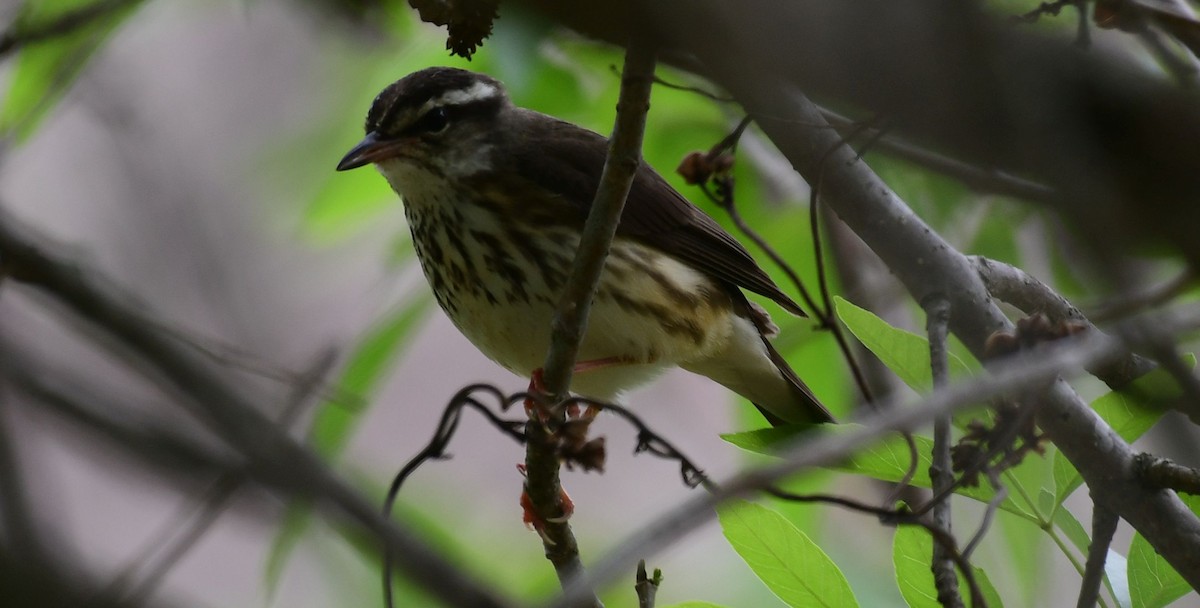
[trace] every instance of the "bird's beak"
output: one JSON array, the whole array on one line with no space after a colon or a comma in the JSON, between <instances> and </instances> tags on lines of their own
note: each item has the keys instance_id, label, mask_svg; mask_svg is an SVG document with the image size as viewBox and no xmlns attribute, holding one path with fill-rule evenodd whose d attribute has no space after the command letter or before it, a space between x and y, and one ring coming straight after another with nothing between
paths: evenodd
<instances>
[{"instance_id":1,"label":"bird's beak","mask_svg":"<svg viewBox=\"0 0 1200 608\"><path fill-rule=\"evenodd\" d=\"M366 135L363 140L353 147L343 158L337 166L336 171L344 171L357 168L394 156L398 148L403 145L403 140L387 139L380 136L374 131Z\"/></svg>"}]
</instances>

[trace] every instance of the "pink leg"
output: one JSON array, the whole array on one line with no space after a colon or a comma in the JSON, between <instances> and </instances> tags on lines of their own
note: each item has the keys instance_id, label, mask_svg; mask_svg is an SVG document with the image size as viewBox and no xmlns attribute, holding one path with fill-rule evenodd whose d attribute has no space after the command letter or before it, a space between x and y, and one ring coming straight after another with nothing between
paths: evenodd
<instances>
[{"instance_id":1,"label":"pink leg","mask_svg":"<svg viewBox=\"0 0 1200 608\"><path fill-rule=\"evenodd\" d=\"M523 521L526 527L536 532L544 539L546 538L544 530L547 522L560 523L567 521L574 512L574 505L572 500L563 488L560 496L559 503L562 515L554 518L544 519L537 513L527 492L523 490L519 502L523 510ZM517 464L518 471L524 476L526 467L522 464Z\"/></svg>"},{"instance_id":2,"label":"pink leg","mask_svg":"<svg viewBox=\"0 0 1200 608\"><path fill-rule=\"evenodd\" d=\"M618 365L623 365L633 363L630 359L619 357L606 357L602 358L576 362L573 368L573 373L578 374L584 373ZM532 394L546 394L543 368L538 368L532 371L528 392ZM536 407L535 401L530 398L526 398L524 405L527 416L531 415ZM573 418L579 418L580 414L578 406L572 406L572 410L568 410L568 415ZM594 417L597 412L594 408L589 407L584 416Z\"/></svg>"},{"instance_id":3,"label":"pink leg","mask_svg":"<svg viewBox=\"0 0 1200 608\"><path fill-rule=\"evenodd\" d=\"M545 539L544 528L547 522L537 514L527 493L523 491L519 501L523 511L523 522L531 529L537 532ZM573 373L579 374L597 370L612 366L633 363L633 361L619 357L607 357L577 362L573 368ZM532 371L528 392L532 395L546 394L543 369L539 368ZM568 520L574 511L574 503L564 489L560 497L561 516L551 519L552 522L559 523ZM597 409L589 406L581 415L578 406L573 406L567 413L570 418L583 418L589 421L598 413ZM525 398L524 406L527 416L531 417L538 407L534 398ZM524 476L525 470L524 464L518 464L517 468Z\"/></svg>"}]
</instances>

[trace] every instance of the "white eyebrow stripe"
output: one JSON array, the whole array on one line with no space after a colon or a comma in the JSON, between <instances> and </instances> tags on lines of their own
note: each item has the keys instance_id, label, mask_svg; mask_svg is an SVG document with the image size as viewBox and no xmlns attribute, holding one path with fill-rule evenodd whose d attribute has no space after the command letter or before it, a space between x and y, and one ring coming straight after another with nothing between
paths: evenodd
<instances>
[{"instance_id":1,"label":"white eyebrow stripe","mask_svg":"<svg viewBox=\"0 0 1200 608\"><path fill-rule=\"evenodd\" d=\"M469 88L450 91L438 97L431 99L425 103L417 113L417 115L422 115L429 110L435 107L445 106L464 105L474 102L481 101L498 97L500 93L499 89L494 85L481 81L473 84Z\"/></svg>"}]
</instances>

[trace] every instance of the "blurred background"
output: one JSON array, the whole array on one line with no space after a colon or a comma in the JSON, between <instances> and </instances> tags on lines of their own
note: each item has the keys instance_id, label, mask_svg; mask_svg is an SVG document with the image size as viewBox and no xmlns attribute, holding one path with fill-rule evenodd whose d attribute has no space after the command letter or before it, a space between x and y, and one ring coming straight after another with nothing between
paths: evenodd
<instances>
[{"instance_id":1,"label":"blurred background","mask_svg":"<svg viewBox=\"0 0 1200 608\"><path fill-rule=\"evenodd\" d=\"M104 273L167 332L207 354L263 397L260 408L273 418L298 407L292 429L379 504L390 477L428 441L447 401L463 385L481 380L514 392L527 386L480 355L437 310L414 260L400 202L373 171L333 173L338 160L361 136L364 116L376 92L397 78L428 65L452 65L486 72L504 81L516 103L604 132L611 128L621 54L508 6L473 62L447 56L444 30L424 23L404 4L173 0L132 3L114 27L80 35L77 46L48 59L30 50L5 56L0 71L8 86L0 167L0 207L58 242L88 269ZM379 604L378 557L368 543L301 506L246 484L221 503L212 501L218 470L130 450L116 433L99 431L81 411L0 385L3 459L21 473L23 498L52 549L101 586L151 581L144 589L153 604L197 606L370 606ZM427 464L403 487L396 514L480 579L524 599L545 598L558 587L538 539L520 522L521 448L469 413L445 460ZM25 373L132 428L172 430L223 454L220 443L157 386L131 373L71 316L10 281L0 285L0 353ZM1071 296L1084 294L1087 272L1057 220L1015 201L980 193L892 158L872 152L871 166L958 249L1014 263ZM609 438L605 474L566 473L563 481L578 507L573 521L586 563L689 495L675 464L633 453L635 434L614 418L601 418L594 431ZM721 439L719 434L762 426L750 407L707 380L678 371L629 396L628 405L718 480L756 460ZM742 145L736 173L742 214L811 282L815 278L806 186L764 138L752 131ZM1077 575L1052 539L1025 521L1004 513L977 558L1010 605L1061 605L1075 596ZM665 572L660 604L695 598L735 606L782 606L750 572L713 524L647 561ZM839 563L864 607L901 603L891 572L890 528L832 508L776 505ZM725 215L673 173L685 153L713 146L742 118L737 107L693 92L657 86L649 119L644 157L685 194L727 225ZM918 333L924 318L893 280L828 216L839 271L834 292ZM858 399L832 338L772 307L782 331L779 348L822 400L843 417ZM212 522L158 578L156 550L202 515L205 504L213 505ZM793 484L879 500L882 486L861 478L821 473ZM1143 441L1195 465L1194 437L1169 424ZM68 3L9 1L0 14L10 24L25 10L59 10ZM609 607L637 605L627 586L604 594ZM671 83L707 88L685 74L662 68L658 75ZM1179 268L1159 262L1146 265L1148 276L1169 280ZM981 511L968 503L959 513L960 526L973 528ZM1072 36L1073 18L1035 26ZM1121 46L1119 33L1100 32L1097 44ZM1030 478L1051 473L1046 462L1030 464ZM409 605L425 605L410 587L400 588ZM1084 383L1084 396L1099 396L1104 386ZM1174 605L1200 606L1193 596Z\"/></svg>"}]
</instances>

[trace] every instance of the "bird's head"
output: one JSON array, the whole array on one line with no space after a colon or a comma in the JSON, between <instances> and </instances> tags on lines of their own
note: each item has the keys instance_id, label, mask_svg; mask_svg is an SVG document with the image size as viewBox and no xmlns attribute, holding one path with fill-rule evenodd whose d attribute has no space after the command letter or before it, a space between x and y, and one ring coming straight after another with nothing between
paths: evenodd
<instances>
[{"instance_id":1,"label":"bird's head","mask_svg":"<svg viewBox=\"0 0 1200 608\"><path fill-rule=\"evenodd\" d=\"M337 167L340 172L374 163L398 192L402 193L429 180L454 180L464 178L492 168L494 149L499 140L497 127L511 103L501 83L485 75L455 68L435 67L415 72L388 86L375 99L366 119L364 139L347 153Z\"/></svg>"}]
</instances>

